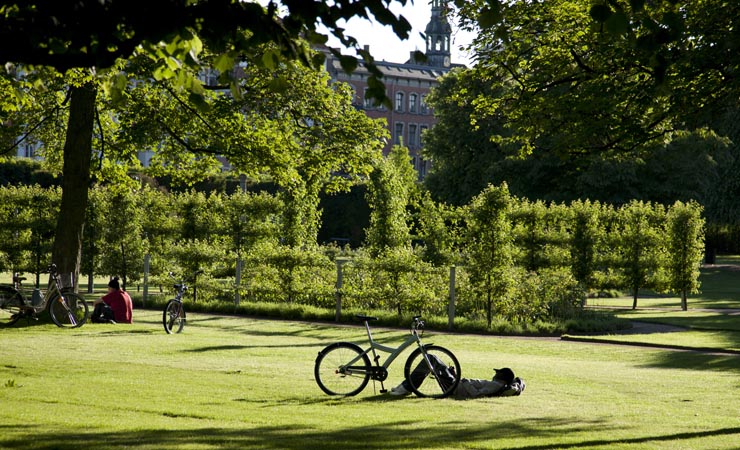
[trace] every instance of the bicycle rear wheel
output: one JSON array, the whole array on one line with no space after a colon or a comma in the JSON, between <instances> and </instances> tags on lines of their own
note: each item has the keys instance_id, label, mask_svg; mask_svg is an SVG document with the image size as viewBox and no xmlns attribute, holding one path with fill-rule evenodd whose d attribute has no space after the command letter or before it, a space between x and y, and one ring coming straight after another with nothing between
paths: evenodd
<instances>
[{"instance_id":1,"label":"bicycle rear wheel","mask_svg":"<svg viewBox=\"0 0 740 450\"><path fill-rule=\"evenodd\" d=\"M163 325L167 334L180 333L185 325L186 318L186 314L182 303L174 299L168 301L163 312Z\"/></svg>"},{"instance_id":2,"label":"bicycle rear wheel","mask_svg":"<svg viewBox=\"0 0 740 450\"><path fill-rule=\"evenodd\" d=\"M51 299L48 308L49 313L52 320L58 327L73 328L82 326L86 321L89 315L89 308L84 298L78 294L72 293L64 293L61 295L57 295Z\"/></svg>"},{"instance_id":3,"label":"bicycle rear wheel","mask_svg":"<svg viewBox=\"0 0 740 450\"><path fill-rule=\"evenodd\" d=\"M461 378L461 369L458 361L452 352L443 347L432 345L428 345L424 347L424 352L419 348L413 351L407 360L404 372L405 376L411 387L412 392L421 397L442 398L449 396L455 391Z\"/></svg>"},{"instance_id":4,"label":"bicycle rear wheel","mask_svg":"<svg viewBox=\"0 0 740 450\"><path fill-rule=\"evenodd\" d=\"M14 289L6 286L0 286L0 326L8 326L14 324L22 315L24 302L20 293Z\"/></svg>"},{"instance_id":5,"label":"bicycle rear wheel","mask_svg":"<svg viewBox=\"0 0 740 450\"><path fill-rule=\"evenodd\" d=\"M320 388L329 395L353 396L361 392L369 382L371 366L370 359L358 345L346 342L338 342L330 345L321 350L316 358L314 371L315 379ZM351 366L355 368L354 370L347 366Z\"/></svg>"}]
</instances>

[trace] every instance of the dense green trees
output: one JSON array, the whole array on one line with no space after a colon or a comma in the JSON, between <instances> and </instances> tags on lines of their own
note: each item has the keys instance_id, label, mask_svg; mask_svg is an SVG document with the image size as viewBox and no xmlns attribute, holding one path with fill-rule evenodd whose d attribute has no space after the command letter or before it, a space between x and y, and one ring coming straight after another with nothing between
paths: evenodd
<instances>
[{"instance_id":1,"label":"dense green trees","mask_svg":"<svg viewBox=\"0 0 740 450\"><path fill-rule=\"evenodd\" d=\"M681 296L681 306L684 311L688 309L687 294L698 292L698 269L696 261L700 260L703 252L701 235L703 235L703 221L701 217L701 207L695 203L686 203L677 202L670 210L667 216L669 241L667 250L670 260L668 265L669 281L668 285L670 290L677 293Z\"/></svg>"},{"instance_id":2,"label":"dense green trees","mask_svg":"<svg viewBox=\"0 0 740 450\"><path fill-rule=\"evenodd\" d=\"M502 304L510 302L513 285L512 268L513 264L513 241L512 226L509 218L512 200L506 185L499 187L490 186L473 199L469 208L467 245L466 249L468 270L471 274L471 282L478 292L481 299L485 301L486 318L489 328L494 314L494 308L503 309Z\"/></svg>"},{"instance_id":3,"label":"dense green trees","mask_svg":"<svg viewBox=\"0 0 740 450\"><path fill-rule=\"evenodd\" d=\"M407 155L399 150L381 163L378 150L383 128L352 108L347 86L327 87L326 76L293 63L294 59L316 68L322 56L311 53L299 35L314 43L322 40L314 31L318 20L351 45L337 21L367 11L406 33L408 23L388 13L386 2L287 4L285 11L248 2L170 2L175 20L155 26L127 13L140 7L117 0L98 5L34 2L2 10L1 36L29 24L45 26L45 33L33 34L27 53L3 48L0 60L47 65L56 69L6 73L1 108L8 137L31 133L45 144L47 163L65 172L54 259L66 270L79 266L80 247L90 244L91 270L129 271L111 263L148 249L162 256L153 264L160 272L179 258L186 271L212 266L235 250L271 263L258 275L280 287L280 296L295 302L308 279L330 270L315 244L320 222L319 194L344 189L376 168L370 186L372 209L368 240L373 265L388 276L373 279L376 303L399 311L428 307L439 284L423 278L437 265L473 258L469 273L473 289L483 296L489 325L494 307L512 318L535 317L551 307L541 301L529 309L513 305L510 286L521 286L517 296L531 300L582 289L595 289L609 281L637 292L643 286L663 289L665 263L642 214L630 215L631 199L663 201L698 199L707 204L708 217L720 217L733 210L723 193L735 189L722 167L736 167L738 157L730 118L737 109L735 72L738 7L719 0L695 2L641 1L455 2L465 19L483 25L476 44L479 64L471 71L453 71L431 97L440 122L425 138L435 169L427 181L436 198L464 208L470 217L426 197L413 223L408 204L422 198L410 189ZM215 155L227 156L236 170L254 175L269 173L282 190L273 230L280 237L257 242L244 249L242 218L224 198L184 194L175 205L140 191L149 208L160 208L162 216L134 218L129 233L144 236L136 246L107 261L98 241L120 238L100 232L85 241L82 230L90 170L97 181L112 180L122 188L116 201L100 201L87 210L89 228L111 220L107 207L129 205L127 190L141 187L125 175L140 148L156 150L152 171L188 183L219 168ZM617 215L610 207L593 213L587 201L574 209L533 199L569 202L579 197L628 206ZM65 25L87 23L88 13L117 18L81 34ZM604 272L604 242L615 239L613 273ZM700 241L700 225L674 229L694 245ZM692 276L696 255L686 250L685 263L672 269ZM678 275L670 286L685 294L696 287ZM507 181L512 194L534 201L516 201L502 188L484 188ZM216 71L205 86L197 78L205 67ZM413 233L427 241L423 254L412 245ZM229 224L231 231L203 232L214 224ZM247 62L236 69L243 77L230 77L237 58ZM55 23L46 22L47 7L56 10ZM430 287L423 295L412 288L414 282ZM476 215L496 218L492 228ZM357 61L343 57L342 64L351 69ZM371 76L371 94L380 87ZM649 204L650 214L665 215ZM176 243L167 236L180 230ZM494 270L514 265L510 273Z\"/></svg>"},{"instance_id":4,"label":"dense green trees","mask_svg":"<svg viewBox=\"0 0 740 450\"><path fill-rule=\"evenodd\" d=\"M721 0L691 1L626 1L556 0L544 2L456 2L463 22L481 28L473 47L477 63L473 69L448 74L430 100L440 121L425 137L427 154L436 164L426 183L436 199L464 205L489 182L496 184L506 181L513 194L526 198L568 202L579 199L622 205L633 199L669 203L694 199L706 206L705 215L714 223L737 223L737 196L730 194L737 183L735 167L740 156L736 120L740 87L733 75L738 66L737 4Z\"/></svg>"},{"instance_id":5,"label":"dense green trees","mask_svg":"<svg viewBox=\"0 0 740 450\"><path fill-rule=\"evenodd\" d=\"M281 224L284 209L279 197L264 193L204 194L192 191L169 194L150 189L124 192L115 188L92 189L83 263L88 274L100 276L124 275L131 286L139 285L143 269L143 252L150 254L150 283L169 285L168 271L184 276L203 271L195 285L200 298L233 304L238 294L245 301L289 302L330 308L334 305L335 257L344 258L343 307L392 310L398 313L444 314L448 306L449 264L457 265L457 315L489 324L501 319L516 323L568 318L579 312L586 294L614 288L640 295L643 291L679 293L685 306L686 296L698 288L698 269L703 241L701 207L694 203L677 203L670 207L636 201L619 208L594 203L548 204L511 197L505 186L490 187L464 208L454 209L432 204L419 221L423 236L430 241L413 245L409 239L374 254L370 246L354 250L325 246L298 248L284 245ZM36 262L49 260L48 236L58 212L59 190L8 187L0 189L0 229L4 237L0 244L0 271L42 272ZM117 236L108 221L130 215L129 232ZM45 221L27 220L33 215L49 218ZM243 271L236 270L242 260Z\"/></svg>"},{"instance_id":6,"label":"dense green trees","mask_svg":"<svg viewBox=\"0 0 740 450\"><path fill-rule=\"evenodd\" d=\"M42 188L36 185L32 186L19 185L0 188L0 240L3 244L0 253L0 263L4 269L35 273L35 283L39 284L39 276L48 266L48 256L51 249L54 229L59 213L59 205L62 194L58 188Z\"/></svg>"},{"instance_id":7,"label":"dense green trees","mask_svg":"<svg viewBox=\"0 0 740 450\"><path fill-rule=\"evenodd\" d=\"M380 0L370 0L358 5L342 3L319 2L307 4L270 2L266 7L254 2L188 1L167 1L145 4L123 1L95 3L36 1L4 6L0 10L0 34L8 40L26 36L21 45L2 48L0 59L11 71L3 74L4 93L2 111L18 112L35 103L29 93L34 87L56 85L61 77L68 88L65 100L57 102L69 106L63 148L62 218L57 226L53 257L62 270L79 272L84 220L93 147L104 153L105 145L93 145L93 131L97 123L99 137L104 138L103 121L95 111L99 92L112 101L120 100L127 85L125 75L136 73L139 86L151 80L168 82L186 99L192 114L204 108L205 90L196 76L203 67L220 70L222 82L234 81L232 69L245 54L260 55L250 63L271 70L283 63L296 60L316 69L324 58L311 52L303 39L314 43L325 42L326 36L316 32L321 23L345 45L356 48L371 70L369 82L371 95L383 97L382 84L378 82L379 73L367 51L359 48L356 41L338 24L353 16L372 17L392 27L399 37L406 37L411 26L405 19L390 12L388 4ZM134 71L121 61L137 56L147 61ZM345 69L351 70L358 64L354 57L341 56ZM216 57L208 61L200 59L205 42ZM46 77L40 73L47 70L27 71L23 65L53 68ZM152 20L152 11L167 11L168 20ZM179 161L198 162L199 157L177 154ZM275 77L271 86L278 91L288 86ZM16 124L36 124L44 120L19 120ZM238 99L242 92L236 84L232 84L232 91ZM8 142L23 133L12 130ZM186 135L179 135L180 144L187 144ZM269 155L279 160L280 152ZM20 71L15 70L14 63L22 66Z\"/></svg>"}]
</instances>

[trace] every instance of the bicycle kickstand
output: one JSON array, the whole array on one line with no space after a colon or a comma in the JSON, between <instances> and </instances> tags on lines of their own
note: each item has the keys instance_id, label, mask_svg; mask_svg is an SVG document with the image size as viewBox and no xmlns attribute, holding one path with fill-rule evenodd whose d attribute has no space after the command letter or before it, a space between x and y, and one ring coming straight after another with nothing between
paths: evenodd
<instances>
[{"instance_id":1,"label":"bicycle kickstand","mask_svg":"<svg viewBox=\"0 0 740 450\"><path fill-rule=\"evenodd\" d=\"M380 379L382 380L379 380L381 385L380 393L384 394L388 392L386 388L385 390L384 384L384 380ZM375 363L378 368L380 366L379 362L380 356L376 354L374 357Z\"/></svg>"}]
</instances>

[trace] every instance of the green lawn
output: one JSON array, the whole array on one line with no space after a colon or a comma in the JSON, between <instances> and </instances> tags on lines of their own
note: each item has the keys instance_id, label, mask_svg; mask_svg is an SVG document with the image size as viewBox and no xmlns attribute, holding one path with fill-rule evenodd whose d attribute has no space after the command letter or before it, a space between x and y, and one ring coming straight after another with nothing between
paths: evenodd
<instances>
[{"instance_id":1,"label":"green lawn","mask_svg":"<svg viewBox=\"0 0 740 450\"><path fill-rule=\"evenodd\" d=\"M456 352L466 377L489 378L494 367L509 366L528 383L523 396L463 401L389 397L371 386L355 398L330 398L320 391L313 379L313 362L319 349L336 340L362 341L364 331L358 327L193 314L182 335L165 335L160 322L161 312L137 309L133 325L89 325L68 331L51 325L20 325L0 330L0 448L64 449L99 448L164 449L257 449L432 449L549 449L574 448L645 449L737 449L740 438L740 356L564 341L554 338L526 338L427 333L426 341L445 346ZM377 329L376 338L390 344L399 344L407 330ZM405 355L391 367L387 388L401 381Z\"/></svg>"},{"instance_id":2,"label":"green lawn","mask_svg":"<svg viewBox=\"0 0 740 450\"><path fill-rule=\"evenodd\" d=\"M740 267L715 266L702 268L700 278L701 292L688 298L688 311L682 311L680 307L680 298L665 296L649 296L639 297L637 310L631 310L633 299L629 297L589 299L588 305L597 308L614 308L618 317L636 321L672 325L685 328L690 331L629 335L617 334L593 336L591 340L608 341L618 343L646 343L650 345L659 345L736 352L740 354ZM738 260L725 256L722 264L736 264ZM579 336L581 340L590 338Z\"/></svg>"}]
</instances>

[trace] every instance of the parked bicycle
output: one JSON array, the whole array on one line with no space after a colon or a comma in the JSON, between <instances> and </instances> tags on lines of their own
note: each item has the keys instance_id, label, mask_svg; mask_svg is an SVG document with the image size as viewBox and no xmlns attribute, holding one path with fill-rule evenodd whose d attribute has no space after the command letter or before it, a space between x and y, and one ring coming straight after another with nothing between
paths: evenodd
<instances>
[{"instance_id":1,"label":"parked bicycle","mask_svg":"<svg viewBox=\"0 0 740 450\"><path fill-rule=\"evenodd\" d=\"M397 347L390 347L377 343L373 338L369 324L378 318L357 314L358 319L363 321L367 332L369 347L364 350L358 345L350 342L339 342L329 345L320 351L316 359L314 373L316 382L325 393L331 395L353 396L361 392L367 385L370 379L381 382L381 393L387 392L383 385L388 375L388 368L399 355L408 347L416 344L417 348L411 353L406 361L404 372L405 379L409 381L412 392L421 397L443 398L453 393L461 378L460 364L452 352L443 347L431 344L422 344L424 323L419 316L414 317L411 326L411 335ZM422 378L409 376L420 363L428 368L428 374ZM379 351L389 354L381 365ZM370 363L370 353L375 364Z\"/></svg>"},{"instance_id":2,"label":"parked bicycle","mask_svg":"<svg viewBox=\"0 0 740 450\"><path fill-rule=\"evenodd\" d=\"M22 318L37 320L40 313L47 309L53 322L60 327L74 328L82 326L86 321L89 315L89 306L83 297L73 292L74 284L73 275L69 275L67 283L63 282L62 275L57 270L57 266L53 264L47 268L53 282L40 302L29 301L23 296L21 283L26 279L17 273L13 274L13 286L0 286L0 326L10 326Z\"/></svg>"},{"instance_id":3,"label":"parked bicycle","mask_svg":"<svg viewBox=\"0 0 740 450\"><path fill-rule=\"evenodd\" d=\"M182 281L173 285L176 292L175 297L167 302L163 312L163 325L167 334L180 333L185 326L186 318L186 314L183 303L183 299L184 293L188 290L188 286ZM190 279L194 279L196 275L203 272L201 271L196 271L191 275ZM169 274L174 280L174 275L171 271Z\"/></svg>"}]
</instances>

